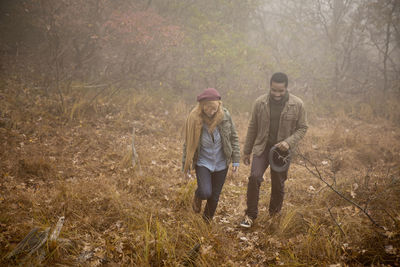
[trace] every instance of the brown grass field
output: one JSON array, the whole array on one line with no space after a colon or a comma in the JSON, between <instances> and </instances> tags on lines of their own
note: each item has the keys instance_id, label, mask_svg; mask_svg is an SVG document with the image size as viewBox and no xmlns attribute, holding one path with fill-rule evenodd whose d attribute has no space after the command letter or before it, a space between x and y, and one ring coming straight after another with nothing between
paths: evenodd
<instances>
[{"instance_id":1,"label":"brown grass field","mask_svg":"<svg viewBox=\"0 0 400 267\"><path fill-rule=\"evenodd\" d=\"M88 266L222 266L400 266L400 129L386 121L370 118L369 122L353 119L343 114L328 118L321 118L311 113L309 117L310 128L299 147L300 153L316 165L316 169L299 156L294 159L289 173L283 210L279 218L269 218L267 214L270 186L268 170L265 175L260 201L260 216L252 230L243 230L238 225L246 207L246 190L249 168L242 163L236 178L229 172L214 220L209 226L191 208L191 201L196 185L195 180L183 180L181 170L181 128L190 107L182 102L144 93L125 94L108 99L97 98L93 101L80 101L83 97L72 93L66 97L64 110L60 111L58 103L27 90L19 96L5 90L0 97L0 159L0 265ZM53 228L61 215L66 217L58 242L45 244L42 251L28 256L23 253L11 258L6 257L34 227ZM242 148L248 121L248 116L232 113L238 131ZM135 132L135 144L141 165L132 166L132 128ZM318 171L329 186L305 168L304 163L314 172ZM333 191L330 186L363 209L361 210ZM196 244L201 244L198 253L190 253ZM190 254L195 263L187 263ZM143 173L139 176L139 166Z\"/></svg>"}]
</instances>

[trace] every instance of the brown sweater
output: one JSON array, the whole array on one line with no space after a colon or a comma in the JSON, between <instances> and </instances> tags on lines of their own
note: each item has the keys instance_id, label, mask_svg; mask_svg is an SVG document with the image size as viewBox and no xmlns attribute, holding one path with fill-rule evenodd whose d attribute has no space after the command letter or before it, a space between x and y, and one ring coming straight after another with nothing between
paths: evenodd
<instances>
[{"instance_id":1,"label":"brown sweater","mask_svg":"<svg viewBox=\"0 0 400 267\"><path fill-rule=\"evenodd\" d=\"M280 116L287 101L289 97L289 94L286 90L286 93L282 99L278 101L274 100L271 96L269 101L270 105L270 123L269 130L268 143L267 145L271 146L276 144L277 142L277 137L279 128Z\"/></svg>"}]
</instances>

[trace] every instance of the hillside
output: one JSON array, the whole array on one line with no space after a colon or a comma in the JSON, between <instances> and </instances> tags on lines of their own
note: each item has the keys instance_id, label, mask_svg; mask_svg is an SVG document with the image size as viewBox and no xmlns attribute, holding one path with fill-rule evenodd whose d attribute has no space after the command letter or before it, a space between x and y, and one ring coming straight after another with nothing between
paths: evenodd
<instances>
[{"instance_id":1,"label":"hillside","mask_svg":"<svg viewBox=\"0 0 400 267\"><path fill-rule=\"evenodd\" d=\"M178 266L184 264L193 247L200 243L199 252L192 255L197 266L269 266L278 265L301 266L327 266L400 265L400 129L385 121L362 121L343 116L332 118L322 118L310 113L310 128L299 149L301 154L316 165L322 177L339 192L365 209L365 213L341 197L305 168L304 164L315 171L304 158L297 156L290 169L282 215L279 219L270 220L267 214L270 186L268 170L261 191L260 216L253 229L245 230L237 226L245 211L248 167L241 164L238 176L228 175L214 220L209 226L191 210L191 202L196 185L194 180L184 180L181 171L181 127L190 109L186 104L143 93L138 93L107 101L99 99L91 103L86 102L77 104L71 99L70 109L61 114L48 98L28 95L15 96L5 90L1 96L0 131L1 148L0 183L0 254L2 264L12 265L27 261L45 265L115 266L120 265L147 266ZM46 246L46 255L41 258L34 253L31 258L20 255L11 259L5 258L33 227L54 227L61 215L66 219L60 234L60 241ZM242 148L248 121L247 115L233 113ZM132 169L132 129L140 164ZM367 213L378 226L374 226Z\"/></svg>"}]
</instances>

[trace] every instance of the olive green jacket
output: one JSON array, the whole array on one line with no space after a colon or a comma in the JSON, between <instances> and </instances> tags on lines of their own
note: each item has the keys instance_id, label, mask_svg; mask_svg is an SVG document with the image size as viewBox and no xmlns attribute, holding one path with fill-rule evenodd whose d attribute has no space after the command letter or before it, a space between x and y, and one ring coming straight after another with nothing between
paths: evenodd
<instances>
[{"instance_id":1,"label":"olive green jacket","mask_svg":"<svg viewBox=\"0 0 400 267\"><path fill-rule=\"evenodd\" d=\"M240 150L237 132L229 112L226 108L223 108L224 116L221 122L217 126L218 129L221 136L222 146L226 160L227 167L231 162L236 163L240 163ZM200 142L195 153L193 160L193 165L195 165L197 161L200 150ZM186 160L186 144L184 144L183 148L182 171ZM200 138L201 141L201 135ZM194 166L191 167L194 168Z\"/></svg>"},{"instance_id":2,"label":"olive green jacket","mask_svg":"<svg viewBox=\"0 0 400 267\"><path fill-rule=\"evenodd\" d=\"M277 138L277 142L286 141L289 145L290 149L294 149L297 144L304 136L308 128L306 112L305 110L303 101L299 98L289 93L289 98L284 107L281 113ZM270 96L269 93L259 97L253 106L252 112L247 132L244 148L244 154L248 155L252 153L258 156L262 154L267 144L269 132L270 120L270 107L269 100Z\"/></svg>"}]
</instances>

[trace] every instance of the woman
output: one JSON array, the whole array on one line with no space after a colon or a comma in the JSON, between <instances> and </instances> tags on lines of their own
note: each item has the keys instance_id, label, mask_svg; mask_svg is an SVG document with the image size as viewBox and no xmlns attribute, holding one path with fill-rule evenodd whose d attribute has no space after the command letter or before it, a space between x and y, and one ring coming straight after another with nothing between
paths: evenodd
<instances>
[{"instance_id":1,"label":"woman","mask_svg":"<svg viewBox=\"0 0 400 267\"><path fill-rule=\"evenodd\" d=\"M213 218L219 199L220 194L225 181L228 170L228 166L232 161L233 172L237 172L240 160L240 151L239 147L238 136L228 110L222 106L221 97L218 91L213 88L206 88L197 98L198 104L190 113L185 124L185 142L183 152L183 170L186 177L192 167L195 169L197 180L197 189L194 196L192 206L195 213L201 212L202 200L208 200L204 210L203 218L208 222Z\"/></svg>"}]
</instances>

